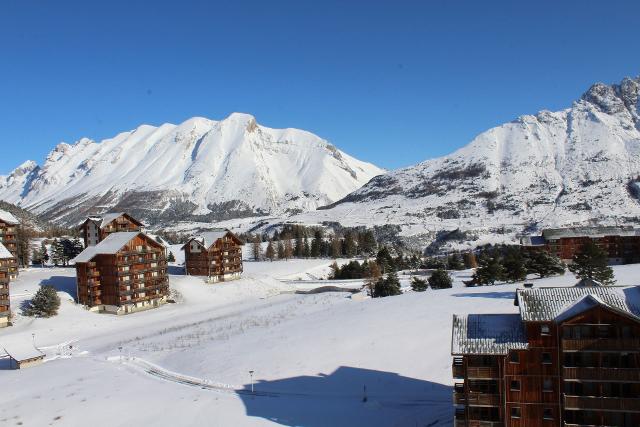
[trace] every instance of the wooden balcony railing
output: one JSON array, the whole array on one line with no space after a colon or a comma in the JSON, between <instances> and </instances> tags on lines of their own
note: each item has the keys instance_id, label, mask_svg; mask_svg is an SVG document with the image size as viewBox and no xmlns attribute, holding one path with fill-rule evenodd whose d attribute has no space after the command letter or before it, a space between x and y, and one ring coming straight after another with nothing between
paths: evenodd
<instances>
[{"instance_id":1,"label":"wooden balcony railing","mask_svg":"<svg viewBox=\"0 0 640 427\"><path fill-rule=\"evenodd\" d=\"M474 392L469 392L466 399L469 406L499 406L501 403L500 399L500 395L496 394L489 394Z\"/></svg>"},{"instance_id":2,"label":"wooden balcony railing","mask_svg":"<svg viewBox=\"0 0 640 427\"><path fill-rule=\"evenodd\" d=\"M479 367L467 366L467 377L477 379L495 379L499 378L499 369L496 367Z\"/></svg>"},{"instance_id":3,"label":"wooden balcony railing","mask_svg":"<svg viewBox=\"0 0 640 427\"><path fill-rule=\"evenodd\" d=\"M640 369L618 368L579 367L563 367L563 376L565 380L599 381L609 381L640 382Z\"/></svg>"},{"instance_id":4,"label":"wooden balcony railing","mask_svg":"<svg viewBox=\"0 0 640 427\"><path fill-rule=\"evenodd\" d=\"M453 378L460 379L464 378L465 376L465 370L464 366L461 362L459 363L458 363L455 358L454 361L452 365L452 372Z\"/></svg>"},{"instance_id":5,"label":"wooden balcony railing","mask_svg":"<svg viewBox=\"0 0 640 427\"><path fill-rule=\"evenodd\" d=\"M640 352L640 339L630 339L562 339L562 349L565 351L613 351L636 352Z\"/></svg>"},{"instance_id":6,"label":"wooden balcony railing","mask_svg":"<svg viewBox=\"0 0 640 427\"><path fill-rule=\"evenodd\" d=\"M640 412L640 398L601 397L581 396L572 396L564 395L564 409L574 409L612 411L635 412Z\"/></svg>"}]
</instances>

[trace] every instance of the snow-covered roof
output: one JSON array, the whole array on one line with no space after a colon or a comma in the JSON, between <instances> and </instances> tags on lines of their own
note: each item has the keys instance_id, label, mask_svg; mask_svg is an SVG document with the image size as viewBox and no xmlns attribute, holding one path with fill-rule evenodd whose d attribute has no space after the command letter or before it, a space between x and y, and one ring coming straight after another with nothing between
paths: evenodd
<instances>
[{"instance_id":1,"label":"snow-covered roof","mask_svg":"<svg viewBox=\"0 0 640 427\"><path fill-rule=\"evenodd\" d=\"M573 227L569 228L547 229L542 231L542 236L547 240L551 240L569 237L585 237L598 238L608 236L640 236L640 229L629 226L620 226L616 227L612 226L603 226L599 227Z\"/></svg>"},{"instance_id":2,"label":"snow-covered roof","mask_svg":"<svg viewBox=\"0 0 640 427\"><path fill-rule=\"evenodd\" d=\"M546 244L545 240L543 236L524 236L519 240L521 241L521 245L526 246L542 246Z\"/></svg>"},{"instance_id":3,"label":"snow-covered roof","mask_svg":"<svg viewBox=\"0 0 640 427\"><path fill-rule=\"evenodd\" d=\"M91 215L79 225L81 227L88 221L94 222L98 225L99 229L105 227L110 223L116 219L121 216L126 215L134 222L143 226L145 225L125 212L109 212L101 216L99 215Z\"/></svg>"},{"instance_id":4,"label":"snow-covered roof","mask_svg":"<svg viewBox=\"0 0 640 427\"><path fill-rule=\"evenodd\" d=\"M455 355L473 354L488 355L505 355L511 350L528 348L525 330L518 314L471 314L467 315L453 315L452 346L451 353Z\"/></svg>"},{"instance_id":5,"label":"snow-covered roof","mask_svg":"<svg viewBox=\"0 0 640 427\"><path fill-rule=\"evenodd\" d=\"M4 259L13 258L13 256L8 250L1 242L0 245L0 259Z\"/></svg>"},{"instance_id":6,"label":"snow-covered roof","mask_svg":"<svg viewBox=\"0 0 640 427\"><path fill-rule=\"evenodd\" d=\"M34 347L33 343L28 340L27 341L23 341L7 343L3 344L3 348L6 353L12 358L17 361L23 361L38 358L42 358L46 355Z\"/></svg>"},{"instance_id":7,"label":"snow-covered roof","mask_svg":"<svg viewBox=\"0 0 640 427\"><path fill-rule=\"evenodd\" d=\"M111 212L103 215L101 219L100 228L101 228L107 225L119 217L125 214L124 212Z\"/></svg>"},{"instance_id":8,"label":"snow-covered roof","mask_svg":"<svg viewBox=\"0 0 640 427\"><path fill-rule=\"evenodd\" d=\"M195 240L202 244L207 250L218 240L224 237L228 233L230 233L230 231L226 229L217 230L206 232L204 232L192 237L189 241Z\"/></svg>"},{"instance_id":9,"label":"snow-covered roof","mask_svg":"<svg viewBox=\"0 0 640 427\"><path fill-rule=\"evenodd\" d=\"M90 262L96 255L115 254L130 241L138 235L143 233L136 231L131 232L118 232L109 234L106 238L96 245L88 247L79 254L73 261L77 263L81 263Z\"/></svg>"},{"instance_id":10,"label":"snow-covered roof","mask_svg":"<svg viewBox=\"0 0 640 427\"><path fill-rule=\"evenodd\" d=\"M20 223L18 220L14 215L7 211L1 210L0 211L0 221L4 222L8 224L16 225Z\"/></svg>"},{"instance_id":11,"label":"snow-covered roof","mask_svg":"<svg viewBox=\"0 0 640 427\"><path fill-rule=\"evenodd\" d=\"M591 287L564 287L550 288L518 289L516 296L520 310L520 314L523 321L551 321L555 320L570 307L575 306L576 302L587 296L592 296L591 303L595 301L616 310L622 311L637 317L640 316L640 287L634 286L593 286Z\"/></svg>"}]
</instances>

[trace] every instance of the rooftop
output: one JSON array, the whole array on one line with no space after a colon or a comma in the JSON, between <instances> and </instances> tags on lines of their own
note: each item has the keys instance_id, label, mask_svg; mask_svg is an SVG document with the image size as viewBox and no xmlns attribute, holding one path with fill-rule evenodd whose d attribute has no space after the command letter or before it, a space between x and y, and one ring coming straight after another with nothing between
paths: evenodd
<instances>
[{"instance_id":1,"label":"rooftop","mask_svg":"<svg viewBox=\"0 0 640 427\"><path fill-rule=\"evenodd\" d=\"M1 210L0 211L0 221L2 221L8 224L16 225L20 224L18 220L14 215L7 211Z\"/></svg>"},{"instance_id":2,"label":"rooftop","mask_svg":"<svg viewBox=\"0 0 640 427\"><path fill-rule=\"evenodd\" d=\"M518 289L516 296L521 316L523 321L550 321L557 320L558 316L585 296L595 297L594 301L598 302L615 310L621 311L640 318L640 287L634 286L578 286L573 287L536 288L532 289Z\"/></svg>"},{"instance_id":3,"label":"rooftop","mask_svg":"<svg viewBox=\"0 0 640 427\"><path fill-rule=\"evenodd\" d=\"M511 349L528 349L528 344L523 324L518 314L470 314L468 315L453 315L452 348L451 353L455 355L475 354L480 355L506 355Z\"/></svg>"},{"instance_id":4,"label":"rooftop","mask_svg":"<svg viewBox=\"0 0 640 427\"><path fill-rule=\"evenodd\" d=\"M0 245L0 259L6 259L13 258L13 256L8 250L1 242Z\"/></svg>"},{"instance_id":5,"label":"rooftop","mask_svg":"<svg viewBox=\"0 0 640 427\"><path fill-rule=\"evenodd\" d=\"M122 232L112 233L106 238L95 246L89 246L78 255L73 261L77 263L82 263L89 262L97 255L104 255L106 254L111 255L116 253L126 245L130 241L138 235L143 233L136 231L132 232Z\"/></svg>"},{"instance_id":6,"label":"rooftop","mask_svg":"<svg viewBox=\"0 0 640 427\"><path fill-rule=\"evenodd\" d=\"M577 227L569 228L547 229L542 231L542 237L547 240L551 240L569 237L590 237L595 238L609 236L640 236L640 229L629 226L620 226L616 227L612 226L604 226L600 227Z\"/></svg>"}]
</instances>

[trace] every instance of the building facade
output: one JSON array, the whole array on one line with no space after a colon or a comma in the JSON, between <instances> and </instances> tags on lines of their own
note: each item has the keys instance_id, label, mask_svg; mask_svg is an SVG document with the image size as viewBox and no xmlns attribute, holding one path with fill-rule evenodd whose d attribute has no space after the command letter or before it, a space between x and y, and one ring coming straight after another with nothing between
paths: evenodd
<instances>
[{"instance_id":1,"label":"building facade","mask_svg":"<svg viewBox=\"0 0 640 427\"><path fill-rule=\"evenodd\" d=\"M17 244L17 235L19 223L18 219L10 213L0 209L0 242L11 254L17 261L17 253L18 249ZM15 278L18 274L18 270L17 268L10 278Z\"/></svg>"},{"instance_id":2,"label":"building facade","mask_svg":"<svg viewBox=\"0 0 640 427\"><path fill-rule=\"evenodd\" d=\"M84 240L85 247L94 246L103 240L109 235L116 232L139 231L143 231L144 224L126 213L117 212L115 213L108 213L102 216L93 216L86 219L79 228Z\"/></svg>"},{"instance_id":3,"label":"building facade","mask_svg":"<svg viewBox=\"0 0 640 427\"><path fill-rule=\"evenodd\" d=\"M625 427L640 426L640 287L570 287L517 290L516 300L520 314L490 314L454 316L452 342L455 416L455 427L577 427L610 426Z\"/></svg>"},{"instance_id":4,"label":"building facade","mask_svg":"<svg viewBox=\"0 0 640 427\"><path fill-rule=\"evenodd\" d=\"M11 324L10 295L10 280L17 275L17 263L15 257L0 242L0 328L12 325Z\"/></svg>"},{"instance_id":5,"label":"building facade","mask_svg":"<svg viewBox=\"0 0 640 427\"><path fill-rule=\"evenodd\" d=\"M205 276L212 282L232 280L240 278L243 270L242 257L242 241L229 230L221 230L219 231L209 232L203 233L188 240L186 244L182 248L185 254L185 270L188 275Z\"/></svg>"},{"instance_id":6,"label":"building facade","mask_svg":"<svg viewBox=\"0 0 640 427\"><path fill-rule=\"evenodd\" d=\"M157 307L165 303L169 293L169 284L164 246L140 231L112 233L95 246L89 246L74 259L76 265L78 302L86 306L91 310L119 314L125 314Z\"/></svg>"},{"instance_id":7,"label":"building facade","mask_svg":"<svg viewBox=\"0 0 640 427\"><path fill-rule=\"evenodd\" d=\"M543 230L540 236L528 236L521 238L521 245L531 251L544 250L556 256L565 262L570 263L575 254L579 253L583 245L589 241L593 241L607 252L610 264L617 264L636 263L640 262L640 229L628 226L622 227L584 227Z\"/></svg>"}]
</instances>

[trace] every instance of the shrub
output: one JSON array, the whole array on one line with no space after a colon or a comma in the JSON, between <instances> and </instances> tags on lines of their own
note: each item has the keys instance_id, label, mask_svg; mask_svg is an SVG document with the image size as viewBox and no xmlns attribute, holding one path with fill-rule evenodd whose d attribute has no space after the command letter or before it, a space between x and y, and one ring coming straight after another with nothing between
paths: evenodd
<instances>
[{"instance_id":1,"label":"shrub","mask_svg":"<svg viewBox=\"0 0 640 427\"><path fill-rule=\"evenodd\" d=\"M450 276L445 270L441 269L437 269L437 270L433 272L431 276L428 278L428 282L432 289L437 289L452 288L452 281Z\"/></svg>"},{"instance_id":2,"label":"shrub","mask_svg":"<svg viewBox=\"0 0 640 427\"><path fill-rule=\"evenodd\" d=\"M428 285L427 281L414 276L411 280L411 287L414 291L421 292L426 291L428 287Z\"/></svg>"}]
</instances>

